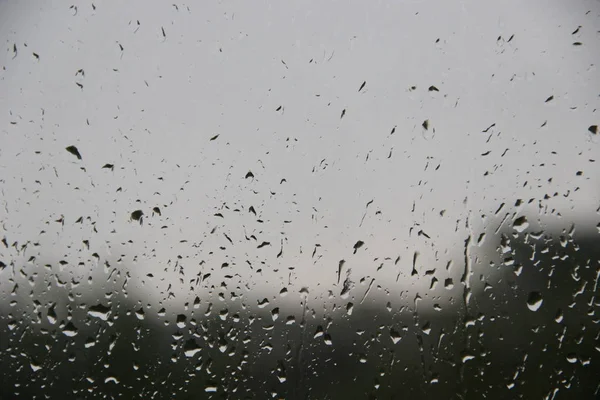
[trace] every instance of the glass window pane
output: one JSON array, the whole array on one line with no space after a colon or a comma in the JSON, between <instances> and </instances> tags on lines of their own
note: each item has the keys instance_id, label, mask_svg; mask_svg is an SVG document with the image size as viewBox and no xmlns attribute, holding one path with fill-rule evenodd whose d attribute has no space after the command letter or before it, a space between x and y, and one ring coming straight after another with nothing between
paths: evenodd
<instances>
[{"instance_id":1,"label":"glass window pane","mask_svg":"<svg viewBox=\"0 0 600 400\"><path fill-rule=\"evenodd\" d=\"M597 1L483 2L479 1L317 2L74 2L0 1L0 31L5 48L0 59L0 357L1 393L11 399L82 398L190 399L194 398L303 399L405 398L592 399L600 393L598 306L600 266L599 116L600 8Z\"/></svg>"}]
</instances>

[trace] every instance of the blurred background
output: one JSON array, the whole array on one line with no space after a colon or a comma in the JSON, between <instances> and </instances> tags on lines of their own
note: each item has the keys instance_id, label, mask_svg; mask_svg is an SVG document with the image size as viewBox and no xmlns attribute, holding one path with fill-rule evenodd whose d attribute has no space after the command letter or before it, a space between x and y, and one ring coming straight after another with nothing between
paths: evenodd
<instances>
[{"instance_id":1,"label":"blurred background","mask_svg":"<svg viewBox=\"0 0 600 400\"><path fill-rule=\"evenodd\" d=\"M204 3L12 1L0 1L0 36L4 45L0 67L0 399L166 398L385 399L586 399L600 395L600 343L598 285L600 274L600 158L599 117L600 7L597 1L558 2L420 1L390 2L208 2Z\"/></svg>"}]
</instances>

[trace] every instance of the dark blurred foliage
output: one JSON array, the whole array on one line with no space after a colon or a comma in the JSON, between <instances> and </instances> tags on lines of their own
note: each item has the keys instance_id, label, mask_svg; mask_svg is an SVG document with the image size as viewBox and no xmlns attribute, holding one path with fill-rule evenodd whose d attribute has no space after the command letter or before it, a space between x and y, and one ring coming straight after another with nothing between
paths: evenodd
<instances>
[{"instance_id":1,"label":"dark blurred foliage","mask_svg":"<svg viewBox=\"0 0 600 400\"><path fill-rule=\"evenodd\" d=\"M597 282L600 271L600 243L597 235L565 233L556 237L503 230L487 233L491 239L468 255L473 269L470 286L473 294L467 304L464 298L454 298L455 307L433 313L419 313L419 294L414 294L416 307L390 311L382 299L354 305L350 316L348 301L333 295L334 312L323 318L312 315L322 305L299 302L293 311L282 306L274 322L275 306L265 308L232 306L214 304L209 314L207 303L189 304L179 322L172 309L163 314L146 306L143 316L139 311L142 305L123 293L104 303L111 308L106 321L87 314L90 304L78 306L71 298L68 313L56 306L57 321L54 325L47 323L48 304L40 304L33 316L21 311L1 314L0 323L0 359L2 399L32 399L135 398L152 399L251 398L326 399L368 398L379 399L509 399L584 399L597 397L600 373ZM67 313L78 330L74 338L63 334ZM543 304L534 312L526 302L541 299ZM195 348L200 350L193 355L185 352ZM293 316L295 323L286 324Z\"/></svg>"}]
</instances>

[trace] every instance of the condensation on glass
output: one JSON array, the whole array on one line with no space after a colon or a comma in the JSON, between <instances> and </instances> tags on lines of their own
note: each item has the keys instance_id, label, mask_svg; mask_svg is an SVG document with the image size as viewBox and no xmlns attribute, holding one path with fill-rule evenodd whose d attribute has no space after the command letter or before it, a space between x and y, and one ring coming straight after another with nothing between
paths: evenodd
<instances>
[{"instance_id":1,"label":"condensation on glass","mask_svg":"<svg viewBox=\"0 0 600 400\"><path fill-rule=\"evenodd\" d=\"M16 2L0 2L0 31L4 50L0 58L0 350L1 394L8 399L161 399L238 398L312 399L389 398L585 399L600 395L599 277L600 273L600 73L600 5L595 1L551 2L412 1L394 2L200 2L191 4L158 2Z\"/></svg>"}]
</instances>

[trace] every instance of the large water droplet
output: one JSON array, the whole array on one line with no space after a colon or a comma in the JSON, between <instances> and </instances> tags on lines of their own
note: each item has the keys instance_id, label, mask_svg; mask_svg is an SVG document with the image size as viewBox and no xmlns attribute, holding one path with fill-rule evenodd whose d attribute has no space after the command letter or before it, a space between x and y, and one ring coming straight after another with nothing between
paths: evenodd
<instances>
[{"instance_id":1,"label":"large water droplet","mask_svg":"<svg viewBox=\"0 0 600 400\"><path fill-rule=\"evenodd\" d=\"M102 319L103 321L107 321L111 308L105 306L101 304L98 304L94 306L90 306L88 310L88 315L92 317Z\"/></svg>"},{"instance_id":2,"label":"large water droplet","mask_svg":"<svg viewBox=\"0 0 600 400\"><path fill-rule=\"evenodd\" d=\"M522 216L514 220L513 227L517 232L521 233L529 227L529 223L526 217Z\"/></svg>"},{"instance_id":3,"label":"large water droplet","mask_svg":"<svg viewBox=\"0 0 600 400\"><path fill-rule=\"evenodd\" d=\"M184 347L184 352L185 356L189 358L194 356L197 352L201 351L201 348L194 339L190 339L185 342Z\"/></svg>"},{"instance_id":4,"label":"large water droplet","mask_svg":"<svg viewBox=\"0 0 600 400\"><path fill-rule=\"evenodd\" d=\"M176 324L178 328L182 329L185 327L186 323L186 316L183 314L179 314L178 316L177 314Z\"/></svg>"},{"instance_id":5,"label":"large water droplet","mask_svg":"<svg viewBox=\"0 0 600 400\"><path fill-rule=\"evenodd\" d=\"M144 312L143 308L141 308L135 312L136 316L139 320L144 320L145 316L145 312Z\"/></svg>"},{"instance_id":6,"label":"large water droplet","mask_svg":"<svg viewBox=\"0 0 600 400\"><path fill-rule=\"evenodd\" d=\"M73 324L72 322L69 322L65 327L63 330L63 334L69 337L73 337L77 335L78 334L78 330L77 329Z\"/></svg>"},{"instance_id":7,"label":"large water droplet","mask_svg":"<svg viewBox=\"0 0 600 400\"><path fill-rule=\"evenodd\" d=\"M36 362L32 361L30 364L30 368L31 368L33 372L37 372L39 370L43 367Z\"/></svg>"}]
</instances>

